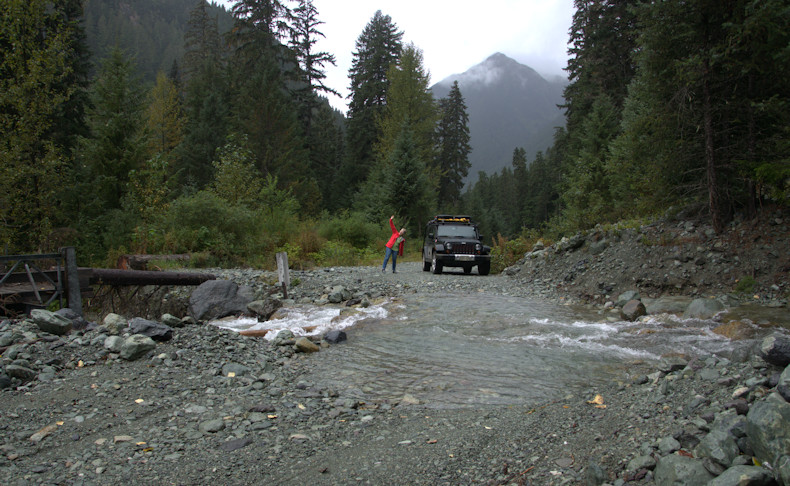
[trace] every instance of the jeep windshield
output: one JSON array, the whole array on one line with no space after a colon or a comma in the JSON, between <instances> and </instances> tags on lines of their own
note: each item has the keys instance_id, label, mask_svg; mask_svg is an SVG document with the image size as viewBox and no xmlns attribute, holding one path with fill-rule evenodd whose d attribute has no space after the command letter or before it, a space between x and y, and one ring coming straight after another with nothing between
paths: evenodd
<instances>
[{"instance_id":1,"label":"jeep windshield","mask_svg":"<svg viewBox=\"0 0 790 486\"><path fill-rule=\"evenodd\" d=\"M477 238L476 233L474 227L470 226L462 226L440 225L437 229L437 237L462 238L475 239Z\"/></svg>"}]
</instances>

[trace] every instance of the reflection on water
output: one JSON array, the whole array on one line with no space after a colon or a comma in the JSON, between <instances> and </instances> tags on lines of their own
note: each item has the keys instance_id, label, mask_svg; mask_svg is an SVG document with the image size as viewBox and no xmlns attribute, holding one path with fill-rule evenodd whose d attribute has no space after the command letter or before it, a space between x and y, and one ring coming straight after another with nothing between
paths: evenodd
<instances>
[{"instance_id":1,"label":"reflection on water","mask_svg":"<svg viewBox=\"0 0 790 486\"><path fill-rule=\"evenodd\" d=\"M592 385L623 377L624 372L639 373L664 355L706 356L712 354L728 356L736 347L754 345L753 341L732 341L712 331L719 324L713 321L689 320L659 316L640 323L610 322L598 314L536 301L478 292L464 295L411 295L399 302L375 306L353 315L339 317L340 308L303 308L275 324L295 328L318 324L316 334L353 325L346 343L332 347L311 357L310 380L365 399L399 399L408 394L431 406L440 407L472 406L478 404L508 404L544 401L586 390ZM253 325L273 328L273 321Z\"/></svg>"}]
</instances>

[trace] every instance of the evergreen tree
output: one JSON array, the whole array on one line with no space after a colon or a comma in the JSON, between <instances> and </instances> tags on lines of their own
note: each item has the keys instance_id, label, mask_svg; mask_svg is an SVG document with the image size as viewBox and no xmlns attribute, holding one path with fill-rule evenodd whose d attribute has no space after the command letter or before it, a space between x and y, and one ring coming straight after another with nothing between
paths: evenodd
<instances>
[{"instance_id":1,"label":"evergreen tree","mask_svg":"<svg viewBox=\"0 0 790 486\"><path fill-rule=\"evenodd\" d=\"M447 97L439 100L440 119L437 129L437 165L440 175L438 191L438 199L443 207L454 207L459 201L462 189L470 167L469 155L471 151L470 141L469 118L464 99L455 80Z\"/></svg>"},{"instance_id":2,"label":"evergreen tree","mask_svg":"<svg viewBox=\"0 0 790 486\"><path fill-rule=\"evenodd\" d=\"M150 103L147 109L146 127L149 135L149 148L152 153L168 154L182 141L184 120L181 111L180 102L176 85L161 71L157 76L157 81L150 94Z\"/></svg>"},{"instance_id":3,"label":"evergreen tree","mask_svg":"<svg viewBox=\"0 0 790 486\"><path fill-rule=\"evenodd\" d=\"M88 113L88 121L91 132L91 137L84 139L83 148L81 152L83 163L87 170L85 182L91 184L92 190L85 207L91 215L97 216L111 209L121 208L121 199L126 192L130 171L141 168L144 157L144 150L146 146L143 130L143 108L144 92L136 76L133 62L125 57L124 53L116 47L111 52L109 57L103 61L97 78L92 87L92 106Z\"/></svg>"},{"instance_id":4,"label":"evergreen tree","mask_svg":"<svg viewBox=\"0 0 790 486\"><path fill-rule=\"evenodd\" d=\"M403 34L389 16L377 11L356 41L356 49L349 74L351 88L346 137L346 152L338 185L344 190L341 200L350 201L362 182L366 180L374 161L373 147L380 135L378 121L382 115L386 100L389 83L387 74L391 65L396 62L401 51Z\"/></svg>"},{"instance_id":5,"label":"evergreen tree","mask_svg":"<svg viewBox=\"0 0 790 486\"><path fill-rule=\"evenodd\" d=\"M319 37L326 37L316 28L324 22L318 21L318 13L312 0L299 0L299 5L294 11L293 23L290 44L290 48L294 53L301 69L302 82L311 93L329 93L339 95L336 91L328 87L323 83L326 76L323 70L327 64L336 65L335 55L323 51L313 52Z\"/></svg>"},{"instance_id":6,"label":"evergreen tree","mask_svg":"<svg viewBox=\"0 0 790 486\"><path fill-rule=\"evenodd\" d=\"M65 220L57 205L57 187L68 184L72 176L69 159L75 136L80 133L84 99L81 95L84 79L84 50L82 46L82 34L76 21L78 5L72 2L52 2L40 0L8 0L0 3L0 245L6 253L27 252L42 248L52 228Z\"/></svg>"},{"instance_id":7,"label":"evergreen tree","mask_svg":"<svg viewBox=\"0 0 790 486\"><path fill-rule=\"evenodd\" d=\"M405 123L411 132L422 160L427 164L432 164L435 158L435 147L434 138L438 116L437 107L430 90L430 78L422 64L422 52L412 44L408 44L402 51L396 63L391 66L388 72L389 85L386 98L386 103L379 121L380 135L375 145L377 159L381 161L388 159L396 139L400 136Z\"/></svg>"}]
</instances>

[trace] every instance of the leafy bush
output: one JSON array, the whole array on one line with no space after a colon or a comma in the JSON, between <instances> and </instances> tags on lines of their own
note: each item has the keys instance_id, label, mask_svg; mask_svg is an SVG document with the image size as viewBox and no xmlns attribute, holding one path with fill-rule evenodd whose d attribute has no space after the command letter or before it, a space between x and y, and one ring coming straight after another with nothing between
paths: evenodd
<instances>
[{"instance_id":1,"label":"leafy bush","mask_svg":"<svg viewBox=\"0 0 790 486\"><path fill-rule=\"evenodd\" d=\"M348 243L340 241L327 241L319 251L310 255L319 266L354 266L358 264L360 258L361 252Z\"/></svg>"},{"instance_id":2,"label":"leafy bush","mask_svg":"<svg viewBox=\"0 0 790 486\"><path fill-rule=\"evenodd\" d=\"M754 292L755 287L757 283L753 277L749 276L746 276L737 281L737 282L734 290L739 293L746 294L750 294Z\"/></svg>"},{"instance_id":3,"label":"leafy bush","mask_svg":"<svg viewBox=\"0 0 790 486\"><path fill-rule=\"evenodd\" d=\"M384 236L389 236L389 228L384 228L380 225L367 220L364 214L357 212L352 212L344 211L331 217L325 214L318 226L317 231L320 236L327 240L341 241L359 249L372 246Z\"/></svg>"},{"instance_id":4,"label":"leafy bush","mask_svg":"<svg viewBox=\"0 0 790 486\"><path fill-rule=\"evenodd\" d=\"M494 245L491 252L491 268L492 272L497 273L514 264L522 258L531 249L536 240L530 240L520 237L510 240L498 234L494 241Z\"/></svg>"}]
</instances>

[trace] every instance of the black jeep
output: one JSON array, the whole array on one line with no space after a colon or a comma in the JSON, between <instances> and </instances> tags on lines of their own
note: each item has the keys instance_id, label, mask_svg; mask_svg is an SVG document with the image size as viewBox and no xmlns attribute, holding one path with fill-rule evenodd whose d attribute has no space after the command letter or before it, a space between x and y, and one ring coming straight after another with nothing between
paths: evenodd
<instances>
[{"instance_id":1,"label":"black jeep","mask_svg":"<svg viewBox=\"0 0 790 486\"><path fill-rule=\"evenodd\" d=\"M423 270L438 274L442 272L443 267L461 267L467 275L472 269L477 264L479 275L488 275L490 271L490 247L483 245L481 236L476 225L469 216L438 215L427 224L423 253Z\"/></svg>"}]
</instances>

